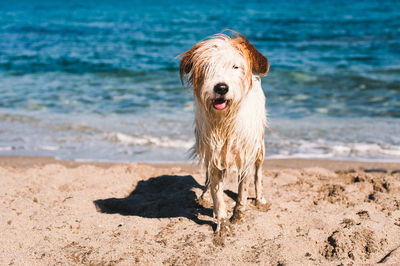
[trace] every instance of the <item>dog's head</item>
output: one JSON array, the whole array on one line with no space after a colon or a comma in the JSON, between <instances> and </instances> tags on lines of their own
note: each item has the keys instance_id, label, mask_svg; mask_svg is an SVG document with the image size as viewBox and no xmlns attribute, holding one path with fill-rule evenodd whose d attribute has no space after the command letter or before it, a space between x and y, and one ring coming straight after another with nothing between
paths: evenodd
<instances>
[{"instance_id":1,"label":"dog's head","mask_svg":"<svg viewBox=\"0 0 400 266\"><path fill-rule=\"evenodd\" d=\"M191 49L181 54L182 59L180 63L180 75L183 85L186 80L189 85L193 87L195 96L205 109L211 112L224 112L233 106L239 104L241 100L248 92L252 86L252 80L253 76L263 77L268 73L269 67L268 60L242 35L236 34L234 38L226 35L217 35L212 38L194 45Z\"/></svg>"}]
</instances>

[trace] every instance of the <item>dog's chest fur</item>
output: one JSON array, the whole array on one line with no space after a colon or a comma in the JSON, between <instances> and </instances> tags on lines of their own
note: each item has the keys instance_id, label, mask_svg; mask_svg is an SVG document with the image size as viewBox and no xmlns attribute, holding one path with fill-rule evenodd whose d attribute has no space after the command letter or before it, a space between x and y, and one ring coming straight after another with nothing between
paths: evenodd
<instances>
[{"instance_id":1,"label":"dog's chest fur","mask_svg":"<svg viewBox=\"0 0 400 266\"><path fill-rule=\"evenodd\" d=\"M210 116L201 104L196 104L195 130L196 142L196 154L207 169L211 164L222 170L230 168L234 166L240 171L245 170L255 162L259 158L264 158L264 129L266 122L265 97L259 79L253 79L253 86L248 93L242 100L239 105L232 107L236 108L225 116L215 117Z\"/></svg>"}]
</instances>

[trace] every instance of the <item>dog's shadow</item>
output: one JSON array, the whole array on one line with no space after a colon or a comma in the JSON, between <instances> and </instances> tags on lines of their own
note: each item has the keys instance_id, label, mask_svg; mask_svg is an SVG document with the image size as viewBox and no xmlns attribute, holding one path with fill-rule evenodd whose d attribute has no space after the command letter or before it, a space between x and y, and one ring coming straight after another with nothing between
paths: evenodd
<instances>
[{"instance_id":1,"label":"dog's shadow","mask_svg":"<svg viewBox=\"0 0 400 266\"><path fill-rule=\"evenodd\" d=\"M116 214L138 216L148 218L162 218L185 217L199 224L207 224L213 227L216 225L211 221L198 219L198 214L212 216L212 210L201 206L197 202L197 197L192 188L203 188L192 176L162 175L163 176L154 177L147 180L139 181L137 185L130 195L124 198L118 198L98 199L93 202L99 212L110 214Z\"/></svg>"}]
</instances>

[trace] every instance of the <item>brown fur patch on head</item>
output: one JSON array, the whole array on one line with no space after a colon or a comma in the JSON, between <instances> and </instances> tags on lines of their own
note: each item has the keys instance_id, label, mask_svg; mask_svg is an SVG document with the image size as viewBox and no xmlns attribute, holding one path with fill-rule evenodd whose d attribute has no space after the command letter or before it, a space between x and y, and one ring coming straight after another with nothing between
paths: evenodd
<instances>
[{"instance_id":1,"label":"brown fur patch on head","mask_svg":"<svg viewBox=\"0 0 400 266\"><path fill-rule=\"evenodd\" d=\"M247 47L250 51L251 56L253 63L253 72L259 75L260 76L266 76L269 70L269 64L267 58L262 55L251 43L247 42Z\"/></svg>"},{"instance_id":2,"label":"brown fur patch on head","mask_svg":"<svg viewBox=\"0 0 400 266\"><path fill-rule=\"evenodd\" d=\"M267 74L269 70L269 63L266 57L261 54L255 47L254 45L250 43L246 37L238 33L235 33L236 37L232 40L234 44L236 44L241 51L246 50L245 55L249 58L252 68L253 75L254 74L262 77L263 76L267 75Z\"/></svg>"},{"instance_id":3,"label":"brown fur patch on head","mask_svg":"<svg viewBox=\"0 0 400 266\"><path fill-rule=\"evenodd\" d=\"M190 51L188 51L182 54L183 57L181 61L179 67L181 80L183 83L183 80L184 76L188 74L191 71L193 64L191 61L190 54L191 54Z\"/></svg>"},{"instance_id":4,"label":"brown fur patch on head","mask_svg":"<svg viewBox=\"0 0 400 266\"><path fill-rule=\"evenodd\" d=\"M206 43L206 40L195 45L189 50L179 55L182 59L179 65L180 77L183 86L185 86L185 80L186 76L188 85L192 85L193 88L196 95L199 95L199 89L203 81L202 79L204 74L205 69L199 68L198 65L204 65L204 62L199 62L198 55L198 49Z\"/></svg>"},{"instance_id":5,"label":"brown fur patch on head","mask_svg":"<svg viewBox=\"0 0 400 266\"><path fill-rule=\"evenodd\" d=\"M182 57L182 59L179 65L180 78L182 83L183 86L184 84L184 77L190 73L193 66L192 57L193 52L196 48L196 45L189 50L179 55L179 57Z\"/></svg>"}]
</instances>

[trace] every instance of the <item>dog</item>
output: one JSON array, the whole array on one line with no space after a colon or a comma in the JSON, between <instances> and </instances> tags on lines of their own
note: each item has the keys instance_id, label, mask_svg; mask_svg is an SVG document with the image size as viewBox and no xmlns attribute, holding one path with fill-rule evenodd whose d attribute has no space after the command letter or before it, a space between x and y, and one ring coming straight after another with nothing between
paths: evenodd
<instances>
[{"instance_id":1,"label":"dog","mask_svg":"<svg viewBox=\"0 0 400 266\"><path fill-rule=\"evenodd\" d=\"M192 87L195 101L195 138L194 155L199 158L199 162L204 168L206 172L206 184L200 199L203 199L205 193L210 186L213 203L213 211L217 221L216 233L220 230L222 225L228 223L226 207L223 197L223 181L229 169L236 169L238 174L238 194L232 217L229 221L235 222L243 219L247 201L247 192L246 181L249 176L254 176L257 206L265 205L266 201L263 195L262 178L262 166L265 151L264 140L264 133L266 125L266 118L265 97L261 85L261 77L266 76L269 70L268 60L241 34L234 32L231 37L225 34L219 34L196 44L189 50L180 55L181 59L179 67L181 81L184 87Z\"/></svg>"}]
</instances>

